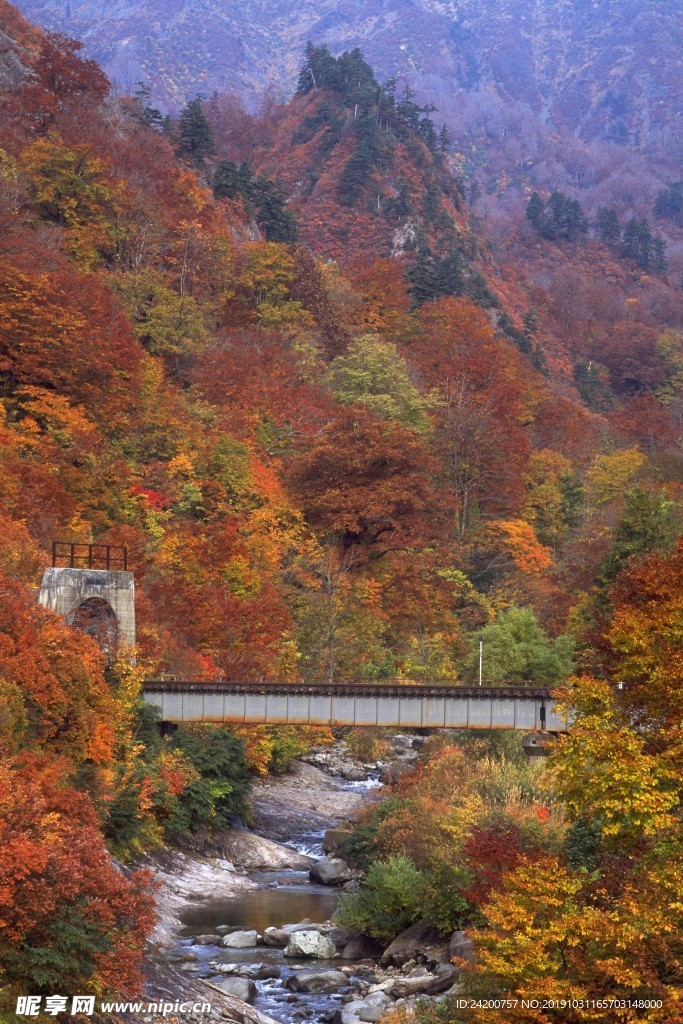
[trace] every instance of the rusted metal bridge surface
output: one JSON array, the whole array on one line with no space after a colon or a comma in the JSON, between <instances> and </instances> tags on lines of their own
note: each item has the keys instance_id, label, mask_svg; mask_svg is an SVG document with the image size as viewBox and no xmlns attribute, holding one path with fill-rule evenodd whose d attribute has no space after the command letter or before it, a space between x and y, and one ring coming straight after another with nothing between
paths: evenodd
<instances>
[{"instance_id":1,"label":"rusted metal bridge surface","mask_svg":"<svg viewBox=\"0 0 683 1024\"><path fill-rule=\"evenodd\" d=\"M143 698L150 704L158 707L163 723L291 724L371 726L438 729L449 728L566 732L566 722L556 709L551 688L519 685L485 686L445 686L411 683L389 684L322 684L243 682L203 682L151 679L144 683Z\"/></svg>"}]
</instances>

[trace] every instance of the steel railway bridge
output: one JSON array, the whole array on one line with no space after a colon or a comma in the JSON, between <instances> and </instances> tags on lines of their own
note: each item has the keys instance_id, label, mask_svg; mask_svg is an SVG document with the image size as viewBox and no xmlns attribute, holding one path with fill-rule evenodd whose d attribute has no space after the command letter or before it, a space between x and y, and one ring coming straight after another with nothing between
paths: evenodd
<instances>
[{"instance_id":1,"label":"steel railway bridge","mask_svg":"<svg viewBox=\"0 0 683 1024\"><path fill-rule=\"evenodd\" d=\"M144 700L159 709L162 723L291 724L436 729L500 729L558 733L567 731L566 722L555 707L551 688L521 685L481 686L445 686L413 683L371 684L331 684L243 682L208 682L150 679L143 686Z\"/></svg>"}]
</instances>

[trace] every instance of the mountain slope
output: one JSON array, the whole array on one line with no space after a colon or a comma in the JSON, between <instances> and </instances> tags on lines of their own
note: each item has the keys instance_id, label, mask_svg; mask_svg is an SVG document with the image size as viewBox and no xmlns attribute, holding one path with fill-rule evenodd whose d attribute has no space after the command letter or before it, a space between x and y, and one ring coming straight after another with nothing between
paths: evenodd
<instances>
[{"instance_id":1,"label":"mountain slope","mask_svg":"<svg viewBox=\"0 0 683 1024\"><path fill-rule=\"evenodd\" d=\"M436 101L452 99L454 92L477 97L482 103L520 104L549 127L589 140L612 140L659 156L680 155L683 137L678 99L683 85L683 25L679 3L654 0L476 0L359 0L310 2L246 0L235 4L222 0L119 0L115 4L95 0L22 0L19 7L40 24L83 39L89 51L116 82L128 89L141 78L152 82L158 99L174 107L198 91L231 90L249 98L270 82L290 90L305 40L324 42L335 52L360 45L382 80L396 74L427 90Z\"/></svg>"}]
</instances>

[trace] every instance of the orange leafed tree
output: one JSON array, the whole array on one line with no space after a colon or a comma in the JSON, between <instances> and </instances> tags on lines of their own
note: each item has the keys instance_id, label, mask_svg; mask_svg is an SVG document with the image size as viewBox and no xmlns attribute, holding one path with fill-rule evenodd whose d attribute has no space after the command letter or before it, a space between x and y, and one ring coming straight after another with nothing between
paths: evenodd
<instances>
[{"instance_id":1,"label":"orange leafed tree","mask_svg":"<svg viewBox=\"0 0 683 1024\"><path fill-rule=\"evenodd\" d=\"M59 763L25 757L17 762L0 761L0 960L3 966L3 1000L6 1010L13 1009L17 994L43 992L50 995L60 991L134 995L141 983L139 964L147 934L151 929L154 917L147 873L137 872L128 878L112 864L98 829L98 823L88 796L63 786Z\"/></svg>"}]
</instances>

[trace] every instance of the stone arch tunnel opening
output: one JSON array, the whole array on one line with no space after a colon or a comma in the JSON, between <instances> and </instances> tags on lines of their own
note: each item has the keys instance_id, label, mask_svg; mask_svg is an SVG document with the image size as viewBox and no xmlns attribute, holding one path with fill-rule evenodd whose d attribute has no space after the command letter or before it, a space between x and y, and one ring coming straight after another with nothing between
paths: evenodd
<instances>
[{"instance_id":1,"label":"stone arch tunnel opening","mask_svg":"<svg viewBox=\"0 0 683 1024\"><path fill-rule=\"evenodd\" d=\"M67 623L72 627L80 630L95 639L106 654L113 654L116 649L120 639L120 631L116 615L110 604L102 598L92 597L83 601L72 610L67 617Z\"/></svg>"}]
</instances>

